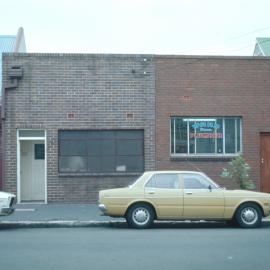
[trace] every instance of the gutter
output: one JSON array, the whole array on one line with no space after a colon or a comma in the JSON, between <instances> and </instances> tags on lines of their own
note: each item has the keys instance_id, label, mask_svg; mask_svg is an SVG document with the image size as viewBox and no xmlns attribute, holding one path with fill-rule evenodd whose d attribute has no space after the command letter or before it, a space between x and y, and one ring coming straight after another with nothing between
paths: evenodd
<instances>
[{"instance_id":1,"label":"gutter","mask_svg":"<svg viewBox=\"0 0 270 270\"><path fill-rule=\"evenodd\" d=\"M23 76L23 70L21 66L12 66L6 71L7 75L4 77L7 77L8 82L6 83L3 79L2 87L1 114L2 134L1 140L2 148L2 168L0 185L0 189L3 190L5 187L5 121L6 117L5 110L5 104L6 90L10 89L14 89L18 87L18 82Z\"/></svg>"}]
</instances>

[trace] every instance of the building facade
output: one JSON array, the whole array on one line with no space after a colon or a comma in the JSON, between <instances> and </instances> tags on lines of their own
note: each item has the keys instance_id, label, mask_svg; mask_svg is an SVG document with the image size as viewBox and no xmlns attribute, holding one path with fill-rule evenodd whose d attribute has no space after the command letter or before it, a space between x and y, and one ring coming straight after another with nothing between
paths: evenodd
<instances>
[{"instance_id":1,"label":"building facade","mask_svg":"<svg viewBox=\"0 0 270 270\"><path fill-rule=\"evenodd\" d=\"M206 173L220 184L227 187L237 187L235 183L222 180L220 174L222 170L232 158L242 152L251 167L251 179L257 184L257 189L270 192L269 168L270 164L270 113L268 107L270 103L269 87L270 58L240 57L208 57L133 55L48 54L4 54L4 89L5 93L3 123L4 121L4 143L5 190L16 193L19 202L28 201L55 202L97 202L97 194L100 189L124 186L129 184L145 170L199 170Z\"/></svg>"},{"instance_id":2,"label":"building facade","mask_svg":"<svg viewBox=\"0 0 270 270\"><path fill-rule=\"evenodd\" d=\"M69 202L92 202L97 200L97 192L101 189L126 185L130 184L142 171L155 169L155 79L153 59L151 55L94 55L12 54L4 56L5 114L4 118L5 126L5 164L5 189L17 194L18 201ZM14 68L22 71L17 78L14 73ZM9 85L16 79L18 84L11 89Z\"/></svg>"},{"instance_id":3,"label":"building facade","mask_svg":"<svg viewBox=\"0 0 270 270\"><path fill-rule=\"evenodd\" d=\"M239 153L243 153L244 157L251 168L250 178L256 183L258 190L270 192L270 113L268 108L270 103L270 58L238 57L193 57L157 56L155 61L156 71L156 163L157 169L176 169L201 170L215 179L223 186L230 188L237 188L236 184L227 180L223 180L220 176L222 170L233 157Z\"/></svg>"}]
</instances>

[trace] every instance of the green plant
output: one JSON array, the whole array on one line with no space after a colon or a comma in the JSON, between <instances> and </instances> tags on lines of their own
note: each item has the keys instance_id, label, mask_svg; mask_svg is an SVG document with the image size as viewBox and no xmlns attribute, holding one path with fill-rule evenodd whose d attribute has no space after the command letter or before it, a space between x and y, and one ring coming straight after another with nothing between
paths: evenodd
<instances>
[{"instance_id":1,"label":"green plant","mask_svg":"<svg viewBox=\"0 0 270 270\"><path fill-rule=\"evenodd\" d=\"M228 163L228 168L223 168L221 175L222 178L229 179L234 181L239 185L241 189L247 189L251 190L256 188L255 184L249 178L250 167L245 161L242 155L238 155Z\"/></svg>"}]
</instances>

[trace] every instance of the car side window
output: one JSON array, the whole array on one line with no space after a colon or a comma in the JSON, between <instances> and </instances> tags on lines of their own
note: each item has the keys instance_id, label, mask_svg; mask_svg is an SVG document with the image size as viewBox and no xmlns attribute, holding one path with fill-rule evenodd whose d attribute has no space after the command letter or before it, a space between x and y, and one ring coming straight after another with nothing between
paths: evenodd
<instances>
[{"instance_id":1,"label":"car side window","mask_svg":"<svg viewBox=\"0 0 270 270\"><path fill-rule=\"evenodd\" d=\"M156 174L152 176L145 186L145 187L152 188L171 189L177 189L179 188L179 184L178 175L176 174Z\"/></svg>"},{"instance_id":2,"label":"car side window","mask_svg":"<svg viewBox=\"0 0 270 270\"><path fill-rule=\"evenodd\" d=\"M191 174L182 174L183 179L184 181L184 185L185 189L208 189L211 184L206 178L199 174L193 174L189 173Z\"/></svg>"}]
</instances>

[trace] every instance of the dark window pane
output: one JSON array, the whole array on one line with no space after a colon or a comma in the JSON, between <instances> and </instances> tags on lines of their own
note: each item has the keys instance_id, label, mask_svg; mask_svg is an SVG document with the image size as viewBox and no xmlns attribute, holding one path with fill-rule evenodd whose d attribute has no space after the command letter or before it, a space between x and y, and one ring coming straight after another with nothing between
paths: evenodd
<instances>
[{"instance_id":1,"label":"dark window pane","mask_svg":"<svg viewBox=\"0 0 270 270\"><path fill-rule=\"evenodd\" d=\"M43 130L19 130L19 137L45 137L45 131Z\"/></svg>"},{"instance_id":2,"label":"dark window pane","mask_svg":"<svg viewBox=\"0 0 270 270\"><path fill-rule=\"evenodd\" d=\"M87 138L91 140L94 139L94 140L97 139L99 140L101 137L101 132L103 131L90 130L92 131L88 131L88 137Z\"/></svg>"},{"instance_id":3,"label":"dark window pane","mask_svg":"<svg viewBox=\"0 0 270 270\"><path fill-rule=\"evenodd\" d=\"M101 143L101 152L102 156L113 155L115 155L116 151L115 148L115 140L102 140Z\"/></svg>"},{"instance_id":4,"label":"dark window pane","mask_svg":"<svg viewBox=\"0 0 270 270\"><path fill-rule=\"evenodd\" d=\"M35 160L44 160L45 158L45 145L43 144L35 144L35 150L34 148L35 154Z\"/></svg>"},{"instance_id":5,"label":"dark window pane","mask_svg":"<svg viewBox=\"0 0 270 270\"><path fill-rule=\"evenodd\" d=\"M241 132L241 122L240 118L237 118L237 152L240 152L241 150L241 142L240 138Z\"/></svg>"},{"instance_id":6,"label":"dark window pane","mask_svg":"<svg viewBox=\"0 0 270 270\"><path fill-rule=\"evenodd\" d=\"M67 156L83 156L87 155L87 151L86 142L83 140L63 140L61 141L60 142L60 155Z\"/></svg>"},{"instance_id":7,"label":"dark window pane","mask_svg":"<svg viewBox=\"0 0 270 270\"><path fill-rule=\"evenodd\" d=\"M101 157L96 157L90 156L92 157L88 157L88 171L92 173L98 173L102 172L101 167Z\"/></svg>"},{"instance_id":8,"label":"dark window pane","mask_svg":"<svg viewBox=\"0 0 270 270\"><path fill-rule=\"evenodd\" d=\"M194 125L196 123L193 121L189 121L189 148L190 154L195 154L195 135L196 129Z\"/></svg>"},{"instance_id":9,"label":"dark window pane","mask_svg":"<svg viewBox=\"0 0 270 270\"><path fill-rule=\"evenodd\" d=\"M116 135L116 131L100 131L100 139L115 139Z\"/></svg>"},{"instance_id":10,"label":"dark window pane","mask_svg":"<svg viewBox=\"0 0 270 270\"><path fill-rule=\"evenodd\" d=\"M120 155L143 155L143 141L139 140L118 140L117 145L117 154Z\"/></svg>"},{"instance_id":11,"label":"dark window pane","mask_svg":"<svg viewBox=\"0 0 270 270\"><path fill-rule=\"evenodd\" d=\"M88 137L88 131L81 131L77 130L79 131L59 131L59 138L62 139L87 139Z\"/></svg>"},{"instance_id":12,"label":"dark window pane","mask_svg":"<svg viewBox=\"0 0 270 270\"><path fill-rule=\"evenodd\" d=\"M101 154L101 141L96 139L92 139L88 141L88 155L91 156L100 156Z\"/></svg>"},{"instance_id":13,"label":"dark window pane","mask_svg":"<svg viewBox=\"0 0 270 270\"><path fill-rule=\"evenodd\" d=\"M101 171L106 173L107 172L115 172L115 156L102 156L101 161Z\"/></svg>"},{"instance_id":14,"label":"dark window pane","mask_svg":"<svg viewBox=\"0 0 270 270\"><path fill-rule=\"evenodd\" d=\"M235 153L235 139L236 141L235 132L235 119L233 118L225 118L225 152L228 153Z\"/></svg>"},{"instance_id":15,"label":"dark window pane","mask_svg":"<svg viewBox=\"0 0 270 270\"><path fill-rule=\"evenodd\" d=\"M223 154L223 120L222 118L218 118L217 121L216 138L217 138L216 140L217 146L216 153L219 154Z\"/></svg>"},{"instance_id":16,"label":"dark window pane","mask_svg":"<svg viewBox=\"0 0 270 270\"><path fill-rule=\"evenodd\" d=\"M174 142L175 144L174 139L174 118L171 118L171 153L174 154L175 154L174 151Z\"/></svg>"},{"instance_id":17,"label":"dark window pane","mask_svg":"<svg viewBox=\"0 0 270 270\"><path fill-rule=\"evenodd\" d=\"M117 139L139 139L143 140L144 139L143 136L143 131L141 130L134 130L130 131L117 131L116 134Z\"/></svg>"},{"instance_id":18,"label":"dark window pane","mask_svg":"<svg viewBox=\"0 0 270 270\"><path fill-rule=\"evenodd\" d=\"M216 151L216 129L219 128L219 124L217 124L217 122L215 118L211 118L211 119L206 118L201 120L195 121L192 125L195 130L195 134L193 136L195 137L196 141L196 153L200 154L201 152L202 154L215 153Z\"/></svg>"},{"instance_id":19,"label":"dark window pane","mask_svg":"<svg viewBox=\"0 0 270 270\"><path fill-rule=\"evenodd\" d=\"M175 148L176 153L187 153L187 121L183 121L183 119L179 118L178 117L175 121L175 145L176 143Z\"/></svg>"},{"instance_id":20,"label":"dark window pane","mask_svg":"<svg viewBox=\"0 0 270 270\"><path fill-rule=\"evenodd\" d=\"M60 157L59 163L59 167L61 172L86 172L87 170L87 158L78 156L73 156L71 157Z\"/></svg>"},{"instance_id":21,"label":"dark window pane","mask_svg":"<svg viewBox=\"0 0 270 270\"><path fill-rule=\"evenodd\" d=\"M142 172L144 168L143 156L118 156L117 161L116 167L116 171L121 171L138 172Z\"/></svg>"},{"instance_id":22,"label":"dark window pane","mask_svg":"<svg viewBox=\"0 0 270 270\"><path fill-rule=\"evenodd\" d=\"M92 140L88 141L88 153L90 156L94 156L111 155L115 155L115 141L113 140L105 140L101 139L103 140Z\"/></svg>"},{"instance_id":23,"label":"dark window pane","mask_svg":"<svg viewBox=\"0 0 270 270\"><path fill-rule=\"evenodd\" d=\"M99 173L122 172L139 172L143 171L144 165L143 132L142 130L120 131L109 130L103 131L93 131L59 131L59 170L62 172L84 172ZM115 148L118 144L118 149Z\"/></svg>"}]
</instances>

